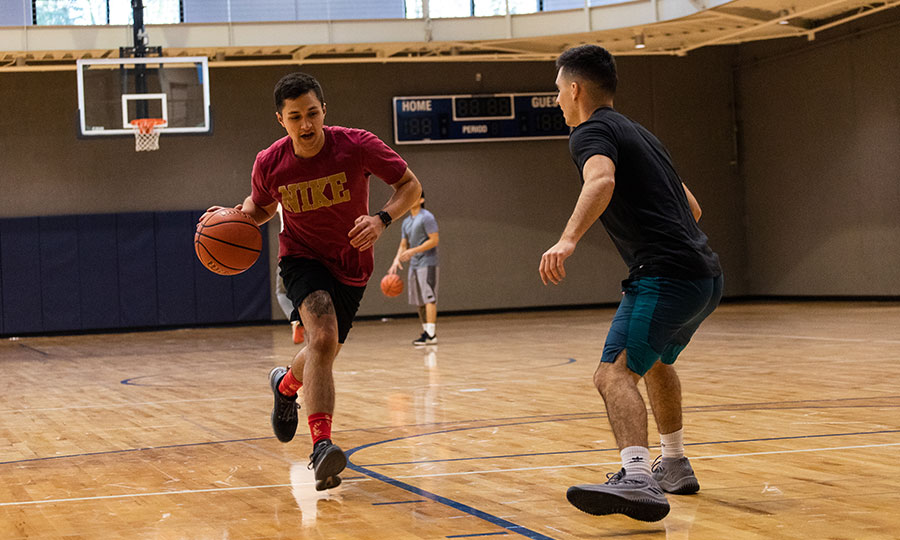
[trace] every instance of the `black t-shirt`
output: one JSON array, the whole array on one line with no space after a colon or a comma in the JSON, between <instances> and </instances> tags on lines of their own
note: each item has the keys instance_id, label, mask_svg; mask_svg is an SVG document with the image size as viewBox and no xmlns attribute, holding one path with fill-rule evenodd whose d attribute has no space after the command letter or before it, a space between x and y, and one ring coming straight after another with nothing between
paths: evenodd
<instances>
[{"instance_id":1,"label":"black t-shirt","mask_svg":"<svg viewBox=\"0 0 900 540\"><path fill-rule=\"evenodd\" d=\"M594 112L589 119L575 128L570 137L570 151L582 177L585 163L594 155L607 156L615 165L615 188L610 202L600 219L628 267L630 279L653 276L683 279L697 279L719 276L721 272L718 257L707 245L707 238L695 222L680 178L674 168L669 153L655 136L638 123L608 107L603 107Z\"/></svg>"}]
</instances>

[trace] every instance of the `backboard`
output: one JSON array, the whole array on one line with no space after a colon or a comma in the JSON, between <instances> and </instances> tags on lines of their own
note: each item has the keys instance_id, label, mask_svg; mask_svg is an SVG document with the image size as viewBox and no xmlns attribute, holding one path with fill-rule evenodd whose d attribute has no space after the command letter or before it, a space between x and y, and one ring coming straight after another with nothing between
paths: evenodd
<instances>
[{"instance_id":1,"label":"backboard","mask_svg":"<svg viewBox=\"0 0 900 540\"><path fill-rule=\"evenodd\" d=\"M211 128L208 62L207 57L145 57L139 58L87 59L77 60L77 79L79 134L85 136L134 135L134 129L130 122L138 118L160 118L166 120L167 126L162 132L166 134L185 133L209 133Z\"/></svg>"}]
</instances>

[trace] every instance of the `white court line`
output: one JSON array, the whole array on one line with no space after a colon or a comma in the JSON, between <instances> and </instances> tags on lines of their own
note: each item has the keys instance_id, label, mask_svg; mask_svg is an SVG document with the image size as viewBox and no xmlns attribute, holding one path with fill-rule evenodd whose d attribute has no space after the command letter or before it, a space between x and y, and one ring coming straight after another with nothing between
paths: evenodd
<instances>
[{"instance_id":1,"label":"white court line","mask_svg":"<svg viewBox=\"0 0 900 540\"><path fill-rule=\"evenodd\" d=\"M0 502L0 507L88 501L186 494L223 492L292 487L297 487L292 484L265 485L170 491L135 494L125 494L29 501ZM513 472L553 469L616 465L621 465L619 460L612 462L604 462L581 464L518 468L495 469L484 471L471 471L414 475L392 476L391 479L404 479L425 478ZM811 452L857 449L896 446L900 446L900 443L885 443L883 444L859 445L850 446L772 451L692 457L691 459L717 459L766 455ZM351 481L355 482L370 481L367 478ZM311 482L299 485L313 485Z\"/></svg>"}]
</instances>

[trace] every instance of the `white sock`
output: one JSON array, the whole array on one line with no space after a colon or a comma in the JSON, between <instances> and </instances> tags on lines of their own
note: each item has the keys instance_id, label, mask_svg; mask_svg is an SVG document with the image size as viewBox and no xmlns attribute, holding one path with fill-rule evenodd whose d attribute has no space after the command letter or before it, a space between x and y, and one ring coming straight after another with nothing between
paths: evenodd
<instances>
[{"instance_id":1,"label":"white sock","mask_svg":"<svg viewBox=\"0 0 900 540\"><path fill-rule=\"evenodd\" d=\"M660 434L662 454L662 458L678 459L684 456L683 437L683 428L675 432L667 434Z\"/></svg>"},{"instance_id":2,"label":"white sock","mask_svg":"<svg viewBox=\"0 0 900 540\"><path fill-rule=\"evenodd\" d=\"M435 337L436 327L436 323L423 323L423 328L427 334L431 337Z\"/></svg>"},{"instance_id":3,"label":"white sock","mask_svg":"<svg viewBox=\"0 0 900 540\"><path fill-rule=\"evenodd\" d=\"M620 453L623 467L626 471L626 476L642 475L651 476L650 461L650 453L648 448L640 446L631 446L623 449Z\"/></svg>"}]
</instances>

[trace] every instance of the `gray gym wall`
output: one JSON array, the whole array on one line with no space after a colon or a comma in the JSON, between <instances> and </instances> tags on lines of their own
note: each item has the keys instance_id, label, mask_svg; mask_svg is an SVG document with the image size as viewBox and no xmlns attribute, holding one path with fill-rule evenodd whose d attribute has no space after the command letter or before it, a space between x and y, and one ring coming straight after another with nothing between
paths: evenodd
<instances>
[{"instance_id":1,"label":"gray gym wall","mask_svg":"<svg viewBox=\"0 0 900 540\"><path fill-rule=\"evenodd\" d=\"M896 8L837 28L809 43L802 39L750 44L740 47L736 80L741 149L740 155L742 183L746 192L747 270L747 295L853 295L900 296L900 60L900 9Z\"/></svg>"},{"instance_id":2,"label":"gray gym wall","mask_svg":"<svg viewBox=\"0 0 900 540\"><path fill-rule=\"evenodd\" d=\"M702 49L684 57L621 57L617 108L652 129L670 149L680 173L704 208L701 224L726 268L726 295L900 295L900 188L897 149L900 138L900 67L888 59L900 57L900 32L891 25L853 37L813 42L759 44ZM131 138L77 139L75 72L0 73L0 96L6 105L0 119L0 208L2 217L187 209L236 204L249 192L249 172L256 153L284 134L274 117L271 93L276 80L292 67L211 68L213 136L163 136L159 152L135 153ZM542 286L537 271L540 255L559 238L581 186L565 140L395 147L422 181L441 231L441 311L453 311L616 302L626 270L599 224L590 231L566 266L570 277L560 286ZM317 76L326 88L327 123L366 128L392 144L391 96L514 91L553 91L553 63L375 64L311 66L299 68ZM376 247L376 271L360 315L409 313L404 296L385 300L377 287L397 248L400 227L391 226ZM385 202L391 190L373 179L371 202L373 210ZM273 316L282 317L273 301Z\"/></svg>"}]
</instances>

